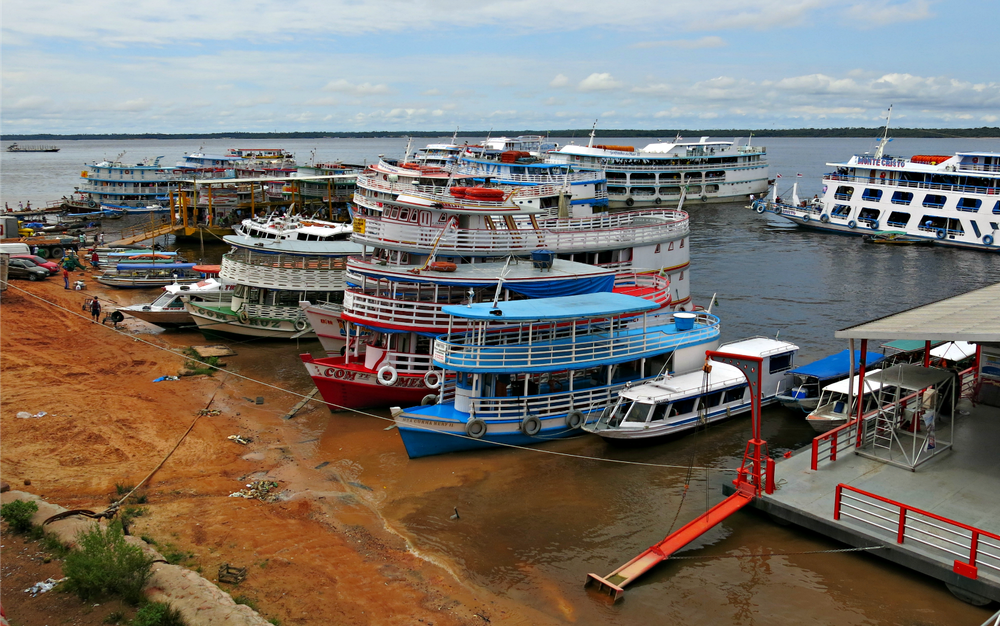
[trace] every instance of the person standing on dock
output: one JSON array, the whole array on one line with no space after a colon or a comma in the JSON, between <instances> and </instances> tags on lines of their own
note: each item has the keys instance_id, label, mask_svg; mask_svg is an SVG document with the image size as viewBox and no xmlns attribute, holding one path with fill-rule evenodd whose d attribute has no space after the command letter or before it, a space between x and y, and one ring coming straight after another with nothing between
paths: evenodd
<instances>
[{"instance_id":1,"label":"person standing on dock","mask_svg":"<svg viewBox=\"0 0 1000 626\"><path fill-rule=\"evenodd\" d=\"M97 296L95 296L91 303L90 310L93 318L93 322L98 322L101 311L101 305Z\"/></svg>"},{"instance_id":2,"label":"person standing on dock","mask_svg":"<svg viewBox=\"0 0 1000 626\"><path fill-rule=\"evenodd\" d=\"M91 259L90 258L93 270L99 270L99 256L96 249L92 252Z\"/></svg>"},{"instance_id":3,"label":"person standing on dock","mask_svg":"<svg viewBox=\"0 0 1000 626\"><path fill-rule=\"evenodd\" d=\"M64 289L70 289L69 284L69 275L70 277L69 271L65 263L62 266L62 275L64 279Z\"/></svg>"}]
</instances>

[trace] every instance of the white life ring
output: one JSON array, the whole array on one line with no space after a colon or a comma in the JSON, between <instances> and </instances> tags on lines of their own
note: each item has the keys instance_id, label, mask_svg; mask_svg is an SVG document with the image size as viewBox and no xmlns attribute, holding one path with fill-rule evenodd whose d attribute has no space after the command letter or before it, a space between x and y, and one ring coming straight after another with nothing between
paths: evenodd
<instances>
[{"instance_id":1,"label":"white life ring","mask_svg":"<svg viewBox=\"0 0 1000 626\"><path fill-rule=\"evenodd\" d=\"M386 386L390 386L394 385L398 378L398 374L394 367L390 364L386 363L377 370L377 379L379 383ZM386 378L386 374L388 374L388 378Z\"/></svg>"},{"instance_id":2,"label":"white life ring","mask_svg":"<svg viewBox=\"0 0 1000 626\"><path fill-rule=\"evenodd\" d=\"M468 436L474 439L480 439L487 433L487 425L482 419L474 418L467 423L465 429Z\"/></svg>"},{"instance_id":3,"label":"white life ring","mask_svg":"<svg viewBox=\"0 0 1000 626\"><path fill-rule=\"evenodd\" d=\"M758 214L761 214L765 212L765 207L763 203L758 203L755 209Z\"/></svg>"},{"instance_id":4,"label":"white life ring","mask_svg":"<svg viewBox=\"0 0 1000 626\"><path fill-rule=\"evenodd\" d=\"M530 437L537 436L540 432L542 427L540 419L533 415L527 415L522 421L520 425L520 429L522 433Z\"/></svg>"},{"instance_id":5,"label":"white life ring","mask_svg":"<svg viewBox=\"0 0 1000 626\"><path fill-rule=\"evenodd\" d=\"M431 405L436 404L438 400L438 396L435 394L427 394L422 398L421 402L421 406L427 406Z\"/></svg>"},{"instance_id":6,"label":"white life ring","mask_svg":"<svg viewBox=\"0 0 1000 626\"><path fill-rule=\"evenodd\" d=\"M581 428L585 420L585 418L582 412L578 410L572 410L567 415L567 426L571 429L577 429Z\"/></svg>"},{"instance_id":7,"label":"white life ring","mask_svg":"<svg viewBox=\"0 0 1000 626\"><path fill-rule=\"evenodd\" d=\"M443 377L441 373L435 370L429 370L424 374L423 380L426 387L433 389L441 387L443 381Z\"/></svg>"},{"instance_id":8,"label":"white life ring","mask_svg":"<svg viewBox=\"0 0 1000 626\"><path fill-rule=\"evenodd\" d=\"M246 309L243 309L238 312L237 316L239 321L244 324L249 321L249 315Z\"/></svg>"},{"instance_id":9,"label":"white life ring","mask_svg":"<svg viewBox=\"0 0 1000 626\"><path fill-rule=\"evenodd\" d=\"M305 320L301 319L297 319L294 323L294 328L298 331L302 331L307 328L307 324Z\"/></svg>"}]
</instances>

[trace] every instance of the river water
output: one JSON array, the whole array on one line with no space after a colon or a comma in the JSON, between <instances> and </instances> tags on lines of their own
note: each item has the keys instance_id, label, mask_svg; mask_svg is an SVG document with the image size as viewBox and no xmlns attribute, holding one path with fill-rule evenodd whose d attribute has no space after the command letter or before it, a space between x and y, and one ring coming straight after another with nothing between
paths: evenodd
<instances>
[{"instance_id":1,"label":"river water","mask_svg":"<svg viewBox=\"0 0 1000 626\"><path fill-rule=\"evenodd\" d=\"M753 512L738 512L689 547L682 554L726 558L674 561L657 567L627 589L625 601L613 606L582 589L587 572L605 575L722 499L722 484L733 476L716 470L737 467L750 431L747 417L649 447L614 447L591 435L549 443L535 449L487 451L408 460L396 433L381 418L311 410L294 420L304 435L293 451L304 467L329 462L359 487L356 494L411 540L416 550L451 567L467 580L568 622L599 625L692 624L981 624L990 613L955 600L941 584L865 554L756 555L836 549L843 546L798 528L779 526ZM750 212L741 205L691 205L691 286L695 303L707 305L715 293L725 340L776 333L800 346L800 364L847 347L832 334L839 329L1000 281L1000 255L952 249L866 245L856 238L807 232L778 216ZM371 162L380 155L401 156L406 139L328 140L228 141L61 141L59 154L0 153L0 202L31 201L33 206L70 194L86 163L126 153L125 162L160 155L171 165L187 151L223 152L229 147L283 147L307 162L313 149L318 161ZM786 197L797 179L803 199L818 192L827 163L874 147L868 139L754 138L754 144L767 145L772 177L780 173L779 193ZM229 368L300 393L312 388L296 354L322 352L317 341L291 344L242 341ZM764 412L764 436L776 454L808 444L814 434L800 414L773 407ZM948 154L963 150L1000 150L999 140L903 139L893 141L893 154ZM225 247L211 242L187 255L217 262ZM202 343L197 332L172 333L175 344ZM122 304L151 299L151 295L131 291L120 296ZM645 145L645 139L600 138L603 143ZM461 520L449 519L457 506Z\"/></svg>"}]
</instances>

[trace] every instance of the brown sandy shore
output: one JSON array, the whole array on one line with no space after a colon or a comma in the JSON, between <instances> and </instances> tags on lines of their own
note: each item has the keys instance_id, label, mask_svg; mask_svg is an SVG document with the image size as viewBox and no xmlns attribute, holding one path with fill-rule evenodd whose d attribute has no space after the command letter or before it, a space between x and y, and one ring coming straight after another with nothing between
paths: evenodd
<instances>
[{"instance_id":1,"label":"brown sandy shore","mask_svg":"<svg viewBox=\"0 0 1000 626\"><path fill-rule=\"evenodd\" d=\"M80 307L84 296L105 293L89 278L87 292L65 291L59 277L38 283L12 281L0 304L0 479L68 509L104 510L118 485L136 485L166 456L202 408L219 409L222 414L203 416L148 485L147 514L136 521L132 534L148 536L192 555L184 564L212 581L221 562L250 568L250 576L237 588L220 585L227 592L252 598L264 615L286 624L424 624L447 625L549 623L552 618L458 579L449 570L415 554L375 509L352 497L346 483L328 482L322 494L296 485L313 468L297 466L288 447L300 434L292 424L244 400L271 390L226 374L186 377L177 382L153 383L154 378L177 373L187 359L144 342L170 347L166 340L155 335L135 336L93 323ZM245 483L265 475L280 480L288 498L274 503L228 497ZM1 600L10 618L15 616L24 591L3 586ZM245 448L226 438L235 432L255 440ZM19 411L48 413L42 418L17 419ZM296 399L289 395L285 400L290 409Z\"/></svg>"}]
</instances>

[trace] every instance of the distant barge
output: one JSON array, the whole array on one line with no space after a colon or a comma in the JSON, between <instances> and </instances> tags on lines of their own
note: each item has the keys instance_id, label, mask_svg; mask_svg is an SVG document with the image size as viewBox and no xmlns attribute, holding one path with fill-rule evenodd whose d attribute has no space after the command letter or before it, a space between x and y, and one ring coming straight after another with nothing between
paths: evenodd
<instances>
[{"instance_id":1,"label":"distant barge","mask_svg":"<svg viewBox=\"0 0 1000 626\"><path fill-rule=\"evenodd\" d=\"M61 149L56 146L34 145L25 145L23 146L13 142L6 150L8 152L57 152Z\"/></svg>"}]
</instances>

